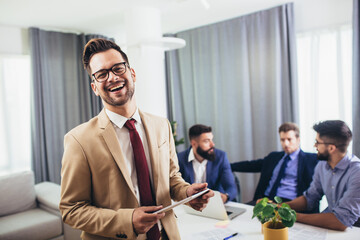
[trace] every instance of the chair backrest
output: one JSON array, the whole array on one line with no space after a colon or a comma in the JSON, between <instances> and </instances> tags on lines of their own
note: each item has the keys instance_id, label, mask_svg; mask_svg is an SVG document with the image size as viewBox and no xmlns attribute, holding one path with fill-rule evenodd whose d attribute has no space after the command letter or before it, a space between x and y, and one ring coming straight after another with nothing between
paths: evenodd
<instances>
[{"instance_id":1,"label":"chair backrest","mask_svg":"<svg viewBox=\"0 0 360 240\"><path fill-rule=\"evenodd\" d=\"M241 203L241 193L240 182L238 177L234 171L233 174L235 181L237 189L237 193L236 200L237 202Z\"/></svg>"},{"instance_id":2,"label":"chair backrest","mask_svg":"<svg viewBox=\"0 0 360 240\"><path fill-rule=\"evenodd\" d=\"M19 172L6 175L0 176L0 191L1 195L0 200L0 216L10 215L11 214L21 212L26 210L31 209L36 207L36 197L34 185L34 176L32 171L26 171L22 172Z\"/></svg>"}]
</instances>

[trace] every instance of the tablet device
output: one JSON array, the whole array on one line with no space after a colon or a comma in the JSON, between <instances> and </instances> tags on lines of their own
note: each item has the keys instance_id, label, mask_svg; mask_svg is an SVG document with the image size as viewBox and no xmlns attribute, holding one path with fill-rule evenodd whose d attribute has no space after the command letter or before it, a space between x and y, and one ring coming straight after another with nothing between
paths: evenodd
<instances>
[{"instance_id":1,"label":"tablet device","mask_svg":"<svg viewBox=\"0 0 360 240\"><path fill-rule=\"evenodd\" d=\"M179 205L184 204L204 194L210 190L211 189L206 189L202 191L193 195L173 204L159 210L153 213L156 213L154 214L165 212Z\"/></svg>"},{"instance_id":2,"label":"tablet device","mask_svg":"<svg viewBox=\"0 0 360 240\"><path fill-rule=\"evenodd\" d=\"M230 220L243 213L247 210L241 207L225 206L222 200L220 192L214 190L214 197L210 198L206 208L201 211L197 211L187 206L183 206L186 213L197 215L204 217L212 218L220 220Z\"/></svg>"}]
</instances>

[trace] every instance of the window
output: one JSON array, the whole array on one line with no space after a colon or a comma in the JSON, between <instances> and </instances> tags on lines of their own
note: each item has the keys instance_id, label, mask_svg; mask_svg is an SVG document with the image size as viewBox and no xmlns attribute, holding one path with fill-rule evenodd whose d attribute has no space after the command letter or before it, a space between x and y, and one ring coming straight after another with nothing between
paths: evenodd
<instances>
[{"instance_id":1,"label":"window","mask_svg":"<svg viewBox=\"0 0 360 240\"><path fill-rule=\"evenodd\" d=\"M339 119L345 121L352 130L352 31L351 26L343 26L335 28L298 34L297 39L298 72L299 88L300 127L301 135L301 147L304 151L311 152L315 152L314 144L316 133L312 128L314 123L324 120L330 120ZM327 200L324 195L320 203L320 211L323 211L327 206ZM352 145L349 145L348 151L352 152Z\"/></svg>"},{"instance_id":2,"label":"window","mask_svg":"<svg viewBox=\"0 0 360 240\"><path fill-rule=\"evenodd\" d=\"M0 173L5 173L31 169L31 136L30 113L30 60L29 56L8 56L0 56L0 142Z\"/></svg>"},{"instance_id":3,"label":"window","mask_svg":"<svg viewBox=\"0 0 360 240\"><path fill-rule=\"evenodd\" d=\"M335 28L303 33L297 35L298 74L299 88L300 123L301 137L301 146L304 151L315 152L315 148L313 147L316 134L312 127L314 123L324 120L330 120L339 119L345 121L351 129L352 127L352 31L351 26L342 26ZM351 152L352 145L348 149Z\"/></svg>"}]
</instances>

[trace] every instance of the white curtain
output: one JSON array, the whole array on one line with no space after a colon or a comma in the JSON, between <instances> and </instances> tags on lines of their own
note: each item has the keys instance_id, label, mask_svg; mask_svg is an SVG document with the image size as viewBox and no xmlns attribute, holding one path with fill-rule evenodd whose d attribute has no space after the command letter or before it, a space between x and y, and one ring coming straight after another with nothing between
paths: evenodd
<instances>
[{"instance_id":1,"label":"white curtain","mask_svg":"<svg viewBox=\"0 0 360 240\"><path fill-rule=\"evenodd\" d=\"M24 170L31 170L31 164L30 111L30 63L29 56L0 56L0 140L0 173L6 173Z\"/></svg>"},{"instance_id":2,"label":"white curtain","mask_svg":"<svg viewBox=\"0 0 360 240\"><path fill-rule=\"evenodd\" d=\"M352 128L352 31L351 26L341 26L332 28L297 34L298 77L299 91L299 101L301 140L302 149L311 152L315 152L314 146L315 133L312 129L313 124L318 121L334 119L340 119L344 121ZM351 151L351 145L348 150Z\"/></svg>"}]
</instances>

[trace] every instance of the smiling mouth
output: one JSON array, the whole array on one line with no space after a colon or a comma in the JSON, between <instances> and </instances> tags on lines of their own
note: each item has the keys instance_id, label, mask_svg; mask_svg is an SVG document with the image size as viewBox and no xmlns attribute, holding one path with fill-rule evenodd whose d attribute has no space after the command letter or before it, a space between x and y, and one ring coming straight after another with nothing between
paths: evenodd
<instances>
[{"instance_id":1,"label":"smiling mouth","mask_svg":"<svg viewBox=\"0 0 360 240\"><path fill-rule=\"evenodd\" d=\"M120 90L125 86L125 82L123 82L118 85L114 86L110 88L109 89L110 92L115 92Z\"/></svg>"}]
</instances>

